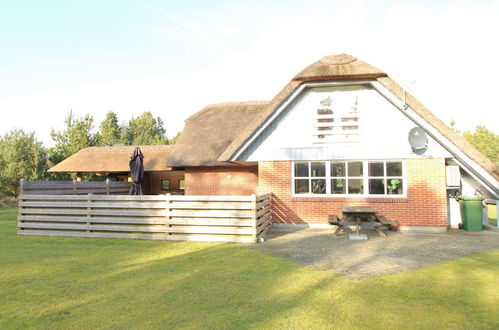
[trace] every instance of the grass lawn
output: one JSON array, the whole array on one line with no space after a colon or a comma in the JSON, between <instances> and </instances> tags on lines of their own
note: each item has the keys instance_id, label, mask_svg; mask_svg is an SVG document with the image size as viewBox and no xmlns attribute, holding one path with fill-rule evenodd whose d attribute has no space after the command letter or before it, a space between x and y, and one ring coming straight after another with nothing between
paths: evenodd
<instances>
[{"instance_id":1,"label":"grass lawn","mask_svg":"<svg viewBox=\"0 0 499 330\"><path fill-rule=\"evenodd\" d=\"M238 245L225 243L164 242L131 240L24 237L15 235L15 207L0 210L0 329L21 328L208 328L219 329L282 328L303 329L332 328L447 328L457 329L499 328L499 250L492 251L454 260L417 270L370 280L356 281L300 265Z\"/></svg>"}]
</instances>

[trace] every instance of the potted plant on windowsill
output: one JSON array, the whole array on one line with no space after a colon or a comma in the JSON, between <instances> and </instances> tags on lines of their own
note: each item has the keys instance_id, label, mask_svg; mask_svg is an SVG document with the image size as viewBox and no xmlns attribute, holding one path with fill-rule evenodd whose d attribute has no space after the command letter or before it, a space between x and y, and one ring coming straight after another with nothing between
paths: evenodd
<instances>
[{"instance_id":1,"label":"potted plant on windowsill","mask_svg":"<svg viewBox=\"0 0 499 330\"><path fill-rule=\"evenodd\" d=\"M388 194L396 194L398 193L398 189L401 183L401 180L399 179L391 179L389 185L387 186L388 190Z\"/></svg>"}]
</instances>

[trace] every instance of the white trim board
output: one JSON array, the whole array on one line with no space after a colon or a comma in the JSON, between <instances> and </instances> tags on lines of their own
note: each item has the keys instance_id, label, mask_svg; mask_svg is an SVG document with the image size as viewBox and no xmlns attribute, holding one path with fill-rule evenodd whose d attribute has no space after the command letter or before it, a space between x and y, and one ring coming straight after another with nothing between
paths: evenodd
<instances>
[{"instance_id":1,"label":"white trim board","mask_svg":"<svg viewBox=\"0 0 499 330\"><path fill-rule=\"evenodd\" d=\"M230 158L229 161L236 161L241 155L265 130L305 89L317 87L331 87L357 85L362 85L367 86L375 90L388 101L397 109L418 126L420 127L446 150L458 160L460 166L491 193L497 198L499 198L499 182L496 180L486 171L470 158L441 133L418 114L404 102L401 101L378 81L370 79L360 80L310 83L304 83L297 87L295 91L290 95L286 99L274 112L246 141Z\"/></svg>"}]
</instances>

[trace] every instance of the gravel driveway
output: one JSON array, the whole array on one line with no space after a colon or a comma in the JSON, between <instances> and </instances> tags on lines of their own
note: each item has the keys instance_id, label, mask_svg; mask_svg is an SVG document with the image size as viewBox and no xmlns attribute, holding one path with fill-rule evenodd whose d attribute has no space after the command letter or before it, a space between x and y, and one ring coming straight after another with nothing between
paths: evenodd
<instances>
[{"instance_id":1,"label":"gravel driveway","mask_svg":"<svg viewBox=\"0 0 499 330\"><path fill-rule=\"evenodd\" d=\"M266 234L265 242L251 245L249 247L285 258L295 262L322 270L347 276L354 279L364 279L411 270L450 259L492 249L499 249L499 232L485 230L481 232L469 232L461 230L452 230L445 233L409 233L389 232L386 239L381 238L375 231L367 232L370 240L364 241L355 241L349 240L347 235L333 236L333 228L323 229L304 229L292 232L275 228Z\"/></svg>"}]
</instances>

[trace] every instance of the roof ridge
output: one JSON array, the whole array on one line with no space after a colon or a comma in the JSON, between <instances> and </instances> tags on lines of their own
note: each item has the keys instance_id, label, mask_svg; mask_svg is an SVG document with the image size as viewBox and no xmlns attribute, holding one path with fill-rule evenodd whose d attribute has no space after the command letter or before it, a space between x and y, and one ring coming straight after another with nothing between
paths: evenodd
<instances>
[{"instance_id":1,"label":"roof ridge","mask_svg":"<svg viewBox=\"0 0 499 330\"><path fill-rule=\"evenodd\" d=\"M199 111L193 114L186 119L185 122L197 117L197 116L202 114L207 111L216 108L227 108L231 107L248 106L264 106L270 103L271 101L266 100L268 101L240 101L226 102L209 104Z\"/></svg>"}]
</instances>

